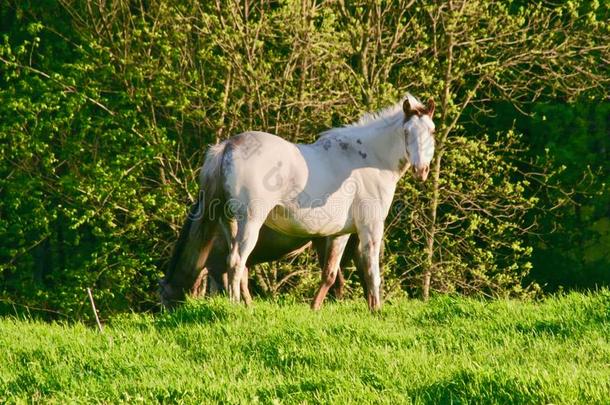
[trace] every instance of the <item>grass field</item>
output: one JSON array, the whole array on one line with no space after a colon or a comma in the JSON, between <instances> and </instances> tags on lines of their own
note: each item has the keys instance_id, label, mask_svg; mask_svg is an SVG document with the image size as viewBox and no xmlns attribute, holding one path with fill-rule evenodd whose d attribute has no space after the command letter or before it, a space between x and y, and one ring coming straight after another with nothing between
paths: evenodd
<instances>
[{"instance_id":1,"label":"grass field","mask_svg":"<svg viewBox=\"0 0 610 405\"><path fill-rule=\"evenodd\" d=\"M29 402L58 403L134 402L199 403L502 403L610 403L610 291L604 290L594 294L571 294L535 303L504 300L486 302L462 298L436 297L426 304L412 299L386 302L382 315L369 315L364 301L327 304L320 313L312 313L304 303L255 302L254 308L232 307L224 298L190 303L174 313L157 315L127 315L110 320L102 334L82 324L54 324L0 317L0 403Z\"/></svg>"}]
</instances>

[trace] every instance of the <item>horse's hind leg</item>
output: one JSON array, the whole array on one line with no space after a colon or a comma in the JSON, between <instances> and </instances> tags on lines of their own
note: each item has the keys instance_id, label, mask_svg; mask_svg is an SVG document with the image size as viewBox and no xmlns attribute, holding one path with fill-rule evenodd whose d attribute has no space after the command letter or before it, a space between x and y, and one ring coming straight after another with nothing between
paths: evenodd
<instances>
[{"instance_id":1,"label":"horse's hind leg","mask_svg":"<svg viewBox=\"0 0 610 405\"><path fill-rule=\"evenodd\" d=\"M234 302L239 302L241 290L242 280L245 270L245 266L248 258L255 246L258 238L259 231L262 225L263 221L256 221L249 219L245 219L238 221L234 221L230 224L231 244L231 251L228 260L228 265L229 269L228 276L229 298ZM250 297L248 292L248 297L244 297L247 301Z\"/></svg>"},{"instance_id":2,"label":"horse's hind leg","mask_svg":"<svg viewBox=\"0 0 610 405\"><path fill-rule=\"evenodd\" d=\"M246 267L245 266L244 271L241 280L241 293L243 297L244 301L244 303L248 306L250 306L252 302L252 298L249 291L248 284L248 268Z\"/></svg>"},{"instance_id":3,"label":"horse's hind leg","mask_svg":"<svg viewBox=\"0 0 610 405\"><path fill-rule=\"evenodd\" d=\"M345 280L342 270L352 255L349 258L345 256L348 254L348 250L352 240L351 236L347 246L342 256L339 267L337 270L335 281L329 291L335 299L339 300L343 299ZM322 271L322 283L325 279L324 269L328 260L327 256L328 255L337 253L329 250L327 253L327 243L328 237L323 238L312 239L312 244L316 252L318 258L318 262Z\"/></svg>"},{"instance_id":4,"label":"horse's hind leg","mask_svg":"<svg viewBox=\"0 0 610 405\"><path fill-rule=\"evenodd\" d=\"M337 300L342 300L344 296L344 290L346 282L342 270L344 267L340 265L337 271L336 279L331 289L331 295Z\"/></svg>"},{"instance_id":5,"label":"horse's hind leg","mask_svg":"<svg viewBox=\"0 0 610 405\"><path fill-rule=\"evenodd\" d=\"M349 235L343 235L331 238L327 238L324 264L322 274L322 280L319 288L310 307L314 310L319 310L326 296L329 289L335 281L343 252L349 238Z\"/></svg>"}]
</instances>

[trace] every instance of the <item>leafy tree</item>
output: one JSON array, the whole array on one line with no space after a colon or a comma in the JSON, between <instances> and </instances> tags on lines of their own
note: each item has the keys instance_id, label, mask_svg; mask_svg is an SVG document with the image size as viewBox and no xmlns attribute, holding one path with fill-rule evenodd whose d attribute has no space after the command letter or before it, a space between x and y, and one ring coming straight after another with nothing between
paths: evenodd
<instances>
[{"instance_id":1,"label":"leafy tree","mask_svg":"<svg viewBox=\"0 0 610 405\"><path fill-rule=\"evenodd\" d=\"M523 110L531 101L603 97L608 87L607 3L573 1L558 5L515 1L448 1L433 3L403 0L346 2L288 1L194 1L65 0L36 3L9 1L0 6L3 30L0 48L0 241L0 299L9 311L15 303L84 317L85 287L93 287L102 312L150 308L156 301L156 282L168 258L187 205L197 193L196 175L206 146L244 130L261 128L297 142L311 142L321 130L353 121L362 113L393 103L408 90L422 98L433 96L437 101L437 155L429 184L417 185L408 177L401 183L393 213L387 225L386 283L391 292L395 286L428 297L430 290L493 295L524 294L523 281L530 267L529 255L539 242L526 236L555 198L540 183L569 180L554 174L550 165L554 150L536 159L525 149L536 142L522 126L510 122L485 130L473 124L492 114L493 101L505 100ZM272 265L271 271L255 270L255 287L270 294L289 292L309 297L317 276L315 262L304 257L296 265ZM601 207L595 214L603 228ZM564 127L543 129L560 133ZM586 141L574 138L575 148Z\"/></svg>"},{"instance_id":2,"label":"leafy tree","mask_svg":"<svg viewBox=\"0 0 610 405\"><path fill-rule=\"evenodd\" d=\"M446 192L445 183L455 167L442 164L447 154L460 145L455 143L463 132L463 122L468 121L467 109L485 109L489 100L504 99L516 105L540 99L562 95L572 99L584 93L603 95L607 91L609 79L605 63L610 47L605 39L608 33L607 8L599 11L599 4L569 2L558 5L539 3L520 4L516 2L489 1L485 2L448 1L438 5L422 6L415 15L421 27L432 27L431 31L422 31L420 44L431 43L411 65L419 72L421 84L434 88L433 92L440 95L440 125L437 141L437 148L425 224L427 258L424 264L422 293L424 298L428 297L433 275L441 271L445 247L439 240L444 232L453 227L454 217L444 213L461 209L460 201L451 201L451 194ZM474 197L473 201L479 202L475 217L470 219L486 218L503 228L503 219L492 200ZM508 238L503 240L515 248L511 260L502 262L510 268L520 262L519 254L524 251L516 239ZM496 247L492 244L479 254L489 256L488 262L494 263ZM521 220L512 223L514 216L507 223L522 229L526 228ZM482 228L476 236L481 241L489 230ZM502 189L496 189L500 198L507 197ZM524 209L517 203L513 208L519 211ZM545 174L541 173L540 183L546 181ZM467 190L476 193L475 189Z\"/></svg>"}]
</instances>

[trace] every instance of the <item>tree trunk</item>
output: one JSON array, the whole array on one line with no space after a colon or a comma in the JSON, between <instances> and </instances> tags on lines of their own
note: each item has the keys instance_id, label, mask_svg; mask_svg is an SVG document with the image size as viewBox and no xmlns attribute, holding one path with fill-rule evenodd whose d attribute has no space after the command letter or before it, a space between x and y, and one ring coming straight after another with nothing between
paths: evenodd
<instances>
[{"instance_id":1,"label":"tree trunk","mask_svg":"<svg viewBox=\"0 0 610 405\"><path fill-rule=\"evenodd\" d=\"M437 210L439 203L439 182L444 143L448 136L454 124L448 125L448 113L452 76L453 49L454 45L453 33L452 29L454 28L452 22L448 20L447 29L447 45L446 66L445 70L443 92L441 102L441 122L444 128L440 133L437 140L436 155L433 165L432 172L432 195L430 200L425 250L426 254L424 269L422 291L422 297L425 302L429 299L431 282L435 267L434 258L434 254L436 231ZM453 9L453 2L451 0L447 3L451 12Z\"/></svg>"},{"instance_id":2,"label":"tree trunk","mask_svg":"<svg viewBox=\"0 0 610 405\"><path fill-rule=\"evenodd\" d=\"M434 260L434 254L437 211L439 199L439 183L441 164L442 152L438 152L437 156L434 162L432 177L432 193L429 211L429 220L426 238L426 258L422 290L422 297L425 302L429 299L430 289L430 285L435 265Z\"/></svg>"}]
</instances>

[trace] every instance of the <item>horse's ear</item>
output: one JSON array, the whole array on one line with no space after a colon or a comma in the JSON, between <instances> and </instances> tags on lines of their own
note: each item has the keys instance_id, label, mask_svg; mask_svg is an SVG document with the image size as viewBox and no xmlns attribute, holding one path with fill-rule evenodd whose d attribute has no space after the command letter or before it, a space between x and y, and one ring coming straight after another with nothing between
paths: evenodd
<instances>
[{"instance_id":1,"label":"horse's ear","mask_svg":"<svg viewBox=\"0 0 610 405\"><path fill-rule=\"evenodd\" d=\"M403 110L405 117L405 122L410 119L411 116L415 114L416 114L416 110L413 108L412 107L409 98L407 98L403 103Z\"/></svg>"},{"instance_id":2,"label":"horse's ear","mask_svg":"<svg viewBox=\"0 0 610 405\"><path fill-rule=\"evenodd\" d=\"M435 108L435 104L433 99L431 98L430 97L427 103L427 115L429 115L432 119L434 112Z\"/></svg>"}]
</instances>

